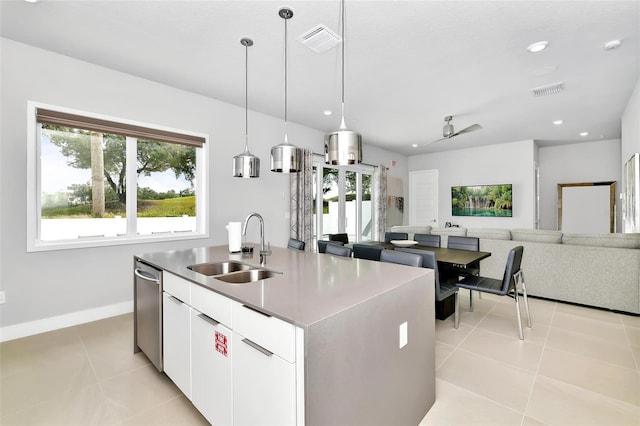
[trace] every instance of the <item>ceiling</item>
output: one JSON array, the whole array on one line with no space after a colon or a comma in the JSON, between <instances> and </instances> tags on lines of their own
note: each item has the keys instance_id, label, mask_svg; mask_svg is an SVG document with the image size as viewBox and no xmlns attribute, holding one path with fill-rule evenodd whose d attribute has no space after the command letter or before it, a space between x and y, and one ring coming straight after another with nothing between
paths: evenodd
<instances>
[{"instance_id":1,"label":"ceiling","mask_svg":"<svg viewBox=\"0 0 640 426\"><path fill-rule=\"evenodd\" d=\"M640 1L346 1L345 86L345 116L348 127L362 133L363 142L408 155L533 139L542 146L620 138L620 120L640 73ZM318 54L296 41L299 36L321 23L340 34L340 2L336 0L306 1L149 1L41 0L37 4L16 0L0 0L1 36L244 107L245 48L239 43L242 37L251 37L255 44L249 48L249 109L284 118L284 21L277 12L285 4L295 13L289 21L288 120L324 131L336 130L340 121L341 72L339 47ZM445 115L452 115L456 131L478 122L483 129L431 144L442 136ZM564 92L535 98L531 88L563 81ZM548 48L539 53L529 53L526 47L539 40L549 41ZM613 39L622 40L620 49L603 50L604 43ZM560 127L551 123L559 118L565 121ZM332 116L323 115L323 110L333 110ZM589 136L577 135L588 130Z\"/></svg>"}]
</instances>

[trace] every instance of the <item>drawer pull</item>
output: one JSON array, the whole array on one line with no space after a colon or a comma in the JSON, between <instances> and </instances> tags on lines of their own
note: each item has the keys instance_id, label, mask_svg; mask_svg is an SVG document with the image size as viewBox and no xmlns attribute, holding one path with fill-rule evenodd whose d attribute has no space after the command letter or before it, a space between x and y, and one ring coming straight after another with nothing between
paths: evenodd
<instances>
[{"instance_id":1,"label":"drawer pull","mask_svg":"<svg viewBox=\"0 0 640 426\"><path fill-rule=\"evenodd\" d=\"M177 298L171 295L168 295L169 300L173 301L175 303L179 304L183 304L184 302Z\"/></svg>"},{"instance_id":2,"label":"drawer pull","mask_svg":"<svg viewBox=\"0 0 640 426\"><path fill-rule=\"evenodd\" d=\"M260 311L260 310L254 308L246 305L242 305L243 307L248 309L252 311L267 317L271 317L271 315L265 313Z\"/></svg>"},{"instance_id":3,"label":"drawer pull","mask_svg":"<svg viewBox=\"0 0 640 426\"><path fill-rule=\"evenodd\" d=\"M255 349L259 351L269 357L273 355L273 352L272 352L257 344L246 338L245 338L241 340L243 342Z\"/></svg>"},{"instance_id":4,"label":"drawer pull","mask_svg":"<svg viewBox=\"0 0 640 426\"><path fill-rule=\"evenodd\" d=\"M216 326L220 324L220 322L206 315L206 314L201 313L196 316L204 321L214 326Z\"/></svg>"}]
</instances>

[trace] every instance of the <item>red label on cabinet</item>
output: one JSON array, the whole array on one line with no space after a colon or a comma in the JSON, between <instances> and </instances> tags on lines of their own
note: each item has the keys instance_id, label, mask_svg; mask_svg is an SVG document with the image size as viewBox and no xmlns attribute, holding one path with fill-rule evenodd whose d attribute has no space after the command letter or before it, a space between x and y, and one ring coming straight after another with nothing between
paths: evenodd
<instances>
[{"instance_id":1,"label":"red label on cabinet","mask_svg":"<svg viewBox=\"0 0 640 426\"><path fill-rule=\"evenodd\" d=\"M215 333L215 349L220 353L225 356L228 356L227 341L227 336L224 335L217 331Z\"/></svg>"}]
</instances>

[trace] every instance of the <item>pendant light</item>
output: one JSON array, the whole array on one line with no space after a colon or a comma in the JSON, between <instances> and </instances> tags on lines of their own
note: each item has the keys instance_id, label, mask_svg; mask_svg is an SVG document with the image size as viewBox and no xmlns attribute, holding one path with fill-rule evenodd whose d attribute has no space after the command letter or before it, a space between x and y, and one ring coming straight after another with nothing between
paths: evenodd
<instances>
[{"instance_id":1,"label":"pendant light","mask_svg":"<svg viewBox=\"0 0 640 426\"><path fill-rule=\"evenodd\" d=\"M253 41L249 38L243 38L239 41L245 48L245 148L244 152L233 157L233 176L243 178L255 178L259 177L260 171L260 159L249 152L248 145L248 61L248 47L253 46Z\"/></svg>"},{"instance_id":2,"label":"pendant light","mask_svg":"<svg viewBox=\"0 0 640 426\"><path fill-rule=\"evenodd\" d=\"M356 131L347 129L344 117L345 92L344 88L345 84L345 79L344 74L345 64L345 36L344 31L345 21L344 12L345 8L344 4L344 0L341 0L341 35L342 41L341 45L342 79L342 91L341 98L342 114L341 123L339 129L325 135L324 143L325 145L325 163L333 165L348 165L362 162L362 152L361 135Z\"/></svg>"},{"instance_id":3,"label":"pendant light","mask_svg":"<svg viewBox=\"0 0 640 426\"><path fill-rule=\"evenodd\" d=\"M271 148L271 171L281 173L290 173L299 172L302 167L302 150L288 142L287 125L287 34L287 20L293 16L293 11L288 8L283 8L279 10L279 15L284 21L284 83L284 123L285 127L284 142Z\"/></svg>"}]
</instances>

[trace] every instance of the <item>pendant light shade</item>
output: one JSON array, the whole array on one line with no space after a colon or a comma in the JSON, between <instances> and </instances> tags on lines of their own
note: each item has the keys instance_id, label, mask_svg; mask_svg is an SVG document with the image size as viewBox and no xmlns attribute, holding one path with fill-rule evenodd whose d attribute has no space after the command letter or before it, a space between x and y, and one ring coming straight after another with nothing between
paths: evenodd
<instances>
[{"instance_id":1,"label":"pendant light shade","mask_svg":"<svg viewBox=\"0 0 640 426\"><path fill-rule=\"evenodd\" d=\"M348 165L362 162L362 152L361 135L356 131L347 129L345 124L344 113L345 98L344 93L345 80L344 76L345 62L345 55L344 51L345 39L344 28L345 24L344 9L344 0L341 0L341 34L342 42L341 47L342 55L342 87L341 94L342 114L341 123L339 129L325 135L324 141L325 147L325 163L333 165Z\"/></svg>"},{"instance_id":2,"label":"pendant light shade","mask_svg":"<svg viewBox=\"0 0 640 426\"><path fill-rule=\"evenodd\" d=\"M293 11L288 8L283 8L279 10L279 15L284 21L284 89L285 101L284 105L285 131L283 143L272 147L271 150L271 171L281 173L292 173L299 172L302 168L302 150L288 142L287 125L287 20L293 17Z\"/></svg>"},{"instance_id":3,"label":"pendant light shade","mask_svg":"<svg viewBox=\"0 0 640 426\"><path fill-rule=\"evenodd\" d=\"M255 178L259 177L260 171L260 159L249 152L248 145L248 61L248 47L253 46L253 41L248 38L243 38L239 41L245 48L245 148L244 152L233 157L233 176L243 178Z\"/></svg>"}]
</instances>

